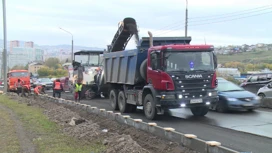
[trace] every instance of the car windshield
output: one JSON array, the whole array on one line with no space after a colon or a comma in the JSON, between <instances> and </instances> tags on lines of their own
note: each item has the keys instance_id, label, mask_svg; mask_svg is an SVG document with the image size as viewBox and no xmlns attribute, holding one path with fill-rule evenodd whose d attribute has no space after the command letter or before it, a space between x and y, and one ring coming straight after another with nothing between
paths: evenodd
<instances>
[{"instance_id":1,"label":"car windshield","mask_svg":"<svg viewBox=\"0 0 272 153\"><path fill-rule=\"evenodd\" d=\"M27 72L12 72L11 74L10 72L10 77L28 77L29 75L29 73Z\"/></svg>"},{"instance_id":2,"label":"car windshield","mask_svg":"<svg viewBox=\"0 0 272 153\"><path fill-rule=\"evenodd\" d=\"M212 52L208 51L204 52L193 51L189 52L183 51L178 51L172 52L174 51L165 53L165 70L168 71L185 71L204 70L214 70L213 56Z\"/></svg>"},{"instance_id":3,"label":"car windshield","mask_svg":"<svg viewBox=\"0 0 272 153\"><path fill-rule=\"evenodd\" d=\"M38 81L43 82L52 82L51 79L47 78L42 78Z\"/></svg>"},{"instance_id":4,"label":"car windshield","mask_svg":"<svg viewBox=\"0 0 272 153\"><path fill-rule=\"evenodd\" d=\"M98 66L100 61L100 57L99 54L90 54L88 55L76 55L75 57L75 61L81 63L82 65L91 66Z\"/></svg>"},{"instance_id":5,"label":"car windshield","mask_svg":"<svg viewBox=\"0 0 272 153\"><path fill-rule=\"evenodd\" d=\"M233 91L243 91L244 89L233 83L228 81L218 81L218 83L217 90L222 92Z\"/></svg>"}]
</instances>

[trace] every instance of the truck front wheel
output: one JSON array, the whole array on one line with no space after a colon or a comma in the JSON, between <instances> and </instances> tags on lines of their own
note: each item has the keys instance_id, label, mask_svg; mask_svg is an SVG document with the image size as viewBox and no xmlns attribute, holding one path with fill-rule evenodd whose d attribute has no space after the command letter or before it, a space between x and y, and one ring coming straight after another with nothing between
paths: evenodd
<instances>
[{"instance_id":1,"label":"truck front wheel","mask_svg":"<svg viewBox=\"0 0 272 153\"><path fill-rule=\"evenodd\" d=\"M193 107L192 106L191 111L194 116L204 116L208 113L209 109L209 107L201 106L203 107Z\"/></svg>"},{"instance_id":2,"label":"truck front wheel","mask_svg":"<svg viewBox=\"0 0 272 153\"><path fill-rule=\"evenodd\" d=\"M117 97L117 91L114 89L113 88L110 92L110 98L109 96L110 100L111 106L113 109L114 110L118 110L118 105L117 100L118 102Z\"/></svg>"},{"instance_id":3,"label":"truck front wheel","mask_svg":"<svg viewBox=\"0 0 272 153\"><path fill-rule=\"evenodd\" d=\"M157 116L157 113L155 104L153 96L151 94L147 94L144 99L144 111L146 118L150 120L154 120Z\"/></svg>"}]
</instances>

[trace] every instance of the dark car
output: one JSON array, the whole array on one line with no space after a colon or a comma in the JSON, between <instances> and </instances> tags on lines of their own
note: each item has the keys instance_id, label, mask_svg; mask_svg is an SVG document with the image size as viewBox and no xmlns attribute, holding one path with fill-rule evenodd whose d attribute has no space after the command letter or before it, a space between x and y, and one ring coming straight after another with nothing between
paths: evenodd
<instances>
[{"instance_id":1,"label":"dark car","mask_svg":"<svg viewBox=\"0 0 272 153\"><path fill-rule=\"evenodd\" d=\"M256 73L258 74L253 74L246 79L240 86L244 88L244 89L254 93L257 93L260 88L261 88L267 84L271 82L272 74L272 73Z\"/></svg>"},{"instance_id":2,"label":"dark car","mask_svg":"<svg viewBox=\"0 0 272 153\"><path fill-rule=\"evenodd\" d=\"M225 112L229 110L243 110L252 111L260 106L260 99L258 96L251 92L247 91L235 84L222 78L218 78L218 84L217 88L219 97L219 102L218 100L215 104L211 105L211 109L215 110L219 112Z\"/></svg>"},{"instance_id":3,"label":"dark car","mask_svg":"<svg viewBox=\"0 0 272 153\"><path fill-rule=\"evenodd\" d=\"M37 80L33 85L34 89L38 84L45 85L46 89L49 90L47 89L52 89L53 87L53 81L52 83L51 79L47 78L41 78Z\"/></svg>"}]
</instances>

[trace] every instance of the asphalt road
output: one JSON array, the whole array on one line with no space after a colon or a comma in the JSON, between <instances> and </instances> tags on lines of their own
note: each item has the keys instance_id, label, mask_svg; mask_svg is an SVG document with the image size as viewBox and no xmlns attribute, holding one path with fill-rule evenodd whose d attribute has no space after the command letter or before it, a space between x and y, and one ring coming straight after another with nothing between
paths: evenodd
<instances>
[{"instance_id":1,"label":"asphalt road","mask_svg":"<svg viewBox=\"0 0 272 153\"><path fill-rule=\"evenodd\" d=\"M172 111L177 117L167 115L161 116L158 120L154 121L160 126L165 127L169 127L175 128L178 132L194 134L200 138L204 140L212 140L221 142L223 146L224 146L240 151L256 153L272 153L272 146L271 148L272 141L272 112L270 111L258 110L254 112L250 113L240 112L235 112L224 114L210 111L205 117L193 117L189 109L180 109ZM80 102L83 103L100 108L103 108L107 110L111 110L108 100L104 99L95 99L90 101L84 100ZM136 119L141 119L146 122L150 122L145 117L140 107L136 113L127 114ZM72 100L72 94L66 93L61 97Z\"/></svg>"}]
</instances>

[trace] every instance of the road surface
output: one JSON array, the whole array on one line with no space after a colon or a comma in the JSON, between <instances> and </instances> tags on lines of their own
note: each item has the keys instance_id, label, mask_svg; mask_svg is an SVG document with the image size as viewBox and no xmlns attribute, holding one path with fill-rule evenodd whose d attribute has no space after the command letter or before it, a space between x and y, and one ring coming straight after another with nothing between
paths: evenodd
<instances>
[{"instance_id":1,"label":"road surface","mask_svg":"<svg viewBox=\"0 0 272 153\"><path fill-rule=\"evenodd\" d=\"M272 146L271 148L272 141L272 112L270 111L258 110L254 112L248 113L247 112L231 113L224 114L210 111L205 117L193 117L189 109L180 109L172 111L176 117L171 116L167 115L161 117L155 121L159 126L165 127L169 127L175 128L178 132L194 134L200 138L204 140L212 140L221 142L224 146L240 151L250 152L257 153L272 153ZM93 100L84 100L80 103L88 104L95 107L102 108L107 110L111 110L108 99L95 99ZM127 114L136 119L141 119L146 122L150 122L145 117L142 110L138 109L136 113ZM73 94L66 93L61 97L72 100Z\"/></svg>"}]
</instances>

